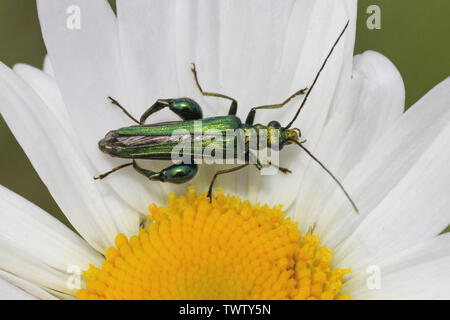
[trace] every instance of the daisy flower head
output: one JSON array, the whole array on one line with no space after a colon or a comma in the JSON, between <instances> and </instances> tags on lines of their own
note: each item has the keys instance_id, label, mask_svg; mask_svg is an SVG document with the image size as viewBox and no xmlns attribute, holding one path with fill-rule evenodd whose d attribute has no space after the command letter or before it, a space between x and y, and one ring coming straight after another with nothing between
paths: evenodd
<instances>
[{"instance_id":1,"label":"daisy flower head","mask_svg":"<svg viewBox=\"0 0 450 320\"><path fill-rule=\"evenodd\" d=\"M385 299L449 298L450 273L449 235L438 235L450 222L449 202L450 80L444 80L404 113L404 86L399 72L388 59L372 50L353 57L357 1L327 1L273 0L255 1L117 0L117 16L106 1L72 0L38 0L38 13L48 54L42 71L19 63L12 70L0 64L0 111L45 184L78 234L29 202L2 187L0 193L0 298L83 299ZM228 114L229 100L202 96L193 80L189 65L195 61L204 91L225 93L238 101L237 116L244 120L252 107L281 102L299 89L309 87L347 21L348 27L334 49L299 116L294 118L303 97L296 97L281 109L257 111L256 122L266 124L275 119L284 126L295 118L292 128L300 128L307 148L342 182L361 212L356 216L343 192L314 160L295 145L280 151L280 166L291 169L291 174L262 175L251 167L219 177L211 201L206 196L212 175L223 166L202 164L195 178L185 184L175 185L150 181L127 166L98 182L91 178L125 162L99 151L98 142L108 131L133 125L123 112L105 99L110 95L137 118L158 99L190 97L201 106L204 118ZM151 115L147 122L158 123L178 119L166 110ZM138 161L147 170L170 166L168 161Z\"/></svg>"}]
</instances>

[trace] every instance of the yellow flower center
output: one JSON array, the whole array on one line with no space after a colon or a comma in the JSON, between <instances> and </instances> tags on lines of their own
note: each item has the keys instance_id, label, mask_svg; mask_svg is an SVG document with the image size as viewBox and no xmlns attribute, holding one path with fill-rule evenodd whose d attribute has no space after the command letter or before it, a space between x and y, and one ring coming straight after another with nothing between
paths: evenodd
<instances>
[{"instance_id":1,"label":"yellow flower center","mask_svg":"<svg viewBox=\"0 0 450 320\"><path fill-rule=\"evenodd\" d=\"M78 290L78 299L343 299L351 297L340 294L343 276L351 269L331 269L332 251L324 246L320 246L319 238L311 233L301 236L296 223L285 217L280 205L273 207L254 205L237 197L225 195L220 191L211 204L205 194L196 195L194 189L190 187L187 197L170 194L167 207L150 206L150 225L128 240L122 233L116 237L116 247L108 248L102 268L92 266L84 273L86 280L86 290Z\"/></svg>"}]
</instances>

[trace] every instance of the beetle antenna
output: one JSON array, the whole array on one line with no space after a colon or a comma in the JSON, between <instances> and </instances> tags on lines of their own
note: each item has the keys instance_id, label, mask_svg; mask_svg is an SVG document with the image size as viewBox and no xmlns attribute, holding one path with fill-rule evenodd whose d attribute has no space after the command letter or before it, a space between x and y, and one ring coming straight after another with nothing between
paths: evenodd
<instances>
[{"instance_id":1,"label":"beetle antenna","mask_svg":"<svg viewBox=\"0 0 450 320\"><path fill-rule=\"evenodd\" d=\"M316 76L311 86L307 92L302 102L293 119L289 123L286 128L287 128L291 127L294 122L297 118L299 114L306 102L310 93L311 93L313 88L326 64L329 58L337 45L345 32L349 24L349 19L337 39L333 45L327 56L323 62L321 67L316 75Z\"/></svg>"},{"instance_id":2,"label":"beetle antenna","mask_svg":"<svg viewBox=\"0 0 450 320\"><path fill-rule=\"evenodd\" d=\"M297 140L289 139L287 140L295 143L301 148L316 162L327 172L338 185L345 195L351 204L353 208L356 213L360 213L354 202L343 186L336 177L332 174L330 170L326 168L324 164L319 161L310 151L299 142Z\"/></svg>"}]
</instances>

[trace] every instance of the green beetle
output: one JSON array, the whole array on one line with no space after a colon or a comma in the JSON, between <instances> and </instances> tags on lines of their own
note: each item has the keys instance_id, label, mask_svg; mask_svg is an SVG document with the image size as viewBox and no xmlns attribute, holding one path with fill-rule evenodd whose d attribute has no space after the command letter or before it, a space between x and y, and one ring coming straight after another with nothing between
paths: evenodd
<instances>
[{"instance_id":1,"label":"green beetle","mask_svg":"<svg viewBox=\"0 0 450 320\"><path fill-rule=\"evenodd\" d=\"M223 155L231 153L234 158L239 158L237 144L244 142L244 164L228 169L217 171L213 177L208 190L208 197L211 199L213 185L218 175L233 172L252 164L259 170L266 166L274 166L284 173L290 173L289 169L279 167L271 163L262 164L253 151L259 148L259 144L251 145L248 140L265 138L268 147L280 150L286 145L295 144L301 148L317 162L336 182L349 200L354 210L358 212L356 206L342 185L332 173L302 145L300 129L290 128L298 116L328 59L348 26L348 21L344 28L325 59L312 84L310 89L305 88L296 92L279 104L268 105L253 107L249 113L244 124L236 115L238 102L230 97L222 94L203 91L198 79L195 64L192 64L191 68L197 88L203 96L210 96L226 99L231 101L228 115L204 118L200 104L189 98L159 99L137 120L113 98L109 97L111 103L117 106L132 120L138 124L110 131L98 144L101 151L111 156L115 157L132 159L132 162L124 164L93 178L102 179L121 168L132 166L139 173L154 181L167 182L179 184L184 183L194 178L198 171L198 165L195 160L204 156L204 150L212 145L221 150ZM294 117L286 127L282 127L278 121L272 121L265 125L254 123L256 111L262 109L274 109L281 108L294 98L302 94L306 94ZM172 160L175 148L183 141L189 141L192 147L185 156L190 160L172 165L160 171L152 171L139 166L135 159ZM169 109L183 120L150 124L144 124L149 116L165 108ZM241 130L243 135L226 136L226 132ZM212 129L216 134L212 138L207 132Z\"/></svg>"}]
</instances>

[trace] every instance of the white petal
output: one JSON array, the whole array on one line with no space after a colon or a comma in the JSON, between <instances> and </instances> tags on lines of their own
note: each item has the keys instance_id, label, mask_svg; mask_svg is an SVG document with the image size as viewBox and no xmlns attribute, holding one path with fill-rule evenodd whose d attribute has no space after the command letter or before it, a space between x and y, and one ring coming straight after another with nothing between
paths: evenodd
<instances>
[{"instance_id":1,"label":"white petal","mask_svg":"<svg viewBox=\"0 0 450 320\"><path fill-rule=\"evenodd\" d=\"M386 285L380 292L376 291L358 295L362 299L374 298L377 299L427 299L433 300L440 299L450 300L449 288L448 287L450 280L450 256L437 260L412 267L397 273L386 276L384 280Z\"/></svg>"},{"instance_id":2,"label":"white petal","mask_svg":"<svg viewBox=\"0 0 450 320\"><path fill-rule=\"evenodd\" d=\"M233 97L238 100L238 115L244 121L251 106L272 103L269 99L269 90L283 51L285 35L294 2L290 1L277 2L273 1L230 1L219 3L218 8L210 13L217 18L209 20L210 26L200 26L198 31L197 53L196 60L199 67L199 75L205 75L201 81L208 91L224 93ZM228 192L247 198L249 186L248 177L253 168L248 168L235 173L219 176L216 186ZM230 105L229 101L209 98L203 104L206 116L223 115L228 113ZM203 166L201 174L210 178L206 180L208 184L213 172L225 168L217 166ZM209 39L203 38L204 30L215 30L217 34ZM220 103L220 108L211 108L212 103ZM190 83L186 81L185 86L192 87L192 79ZM215 50L202 50L206 47L213 47ZM198 92L194 92L197 100ZM181 69L178 74L183 74Z\"/></svg>"},{"instance_id":3,"label":"white petal","mask_svg":"<svg viewBox=\"0 0 450 320\"><path fill-rule=\"evenodd\" d=\"M353 78L354 64L355 66L354 57L354 49L356 30L356 23L351 23L357 21L357 1L353 0L344 0L342 2L345 7L347 14L348 18L351 22L348 27L346 31L346 39L344 44L343 59L343 64L341 70L340 77L336 88L335 99L329 110L328 119L330 119L335 112L341 105L335 101L343 101L339 98L343 95L348 94L347 90L349 81ZM347 110L348 108L352 109L352 106L346 106Z\"/></svg>"},{"instance_id":4,"label":"white petal","mask_svg":"<svg viewBox=\"0 0 450 320\"><path fill-rule=\"evenodd\" d=\"M194 14L192 3L187 1L177 5L175 0L159 1L137 1L117 1L118 27L120 38L121 54L126 85L130 93L128 107L137 118L159 98L175 98L180 96L178 86L177 69L177 60L182 59L181 55L190 53L191 49L187 48L190 37L189 33L192 23L181 26L181 34L175 34L178 26L185 16L189 21L190 14ZM152 200L161 203L167 202L167 192L184 190L186 186L177 187L170 184L152 182L142 179L152 196L146 203L145 209ZM166 109L151 116L148 121L154 123L169 120L180 120L172 113ZM152 170L157 171L173 164L169 161L150 161L146 164L143 160L141 165L146 165ZM184 66L184 72L189 74L191 61ZM190 95L183 89L183 95ZM190 82L190 87L194 88L194 83ZM178 43L181 48L177 47Z\"/></svg>"},{"instance_id":5,"label":"white petal","mask_svg":"<svg viewBox=\"0 0 450 320\"><path fill-rule=\"evenodd\" d=\"M377 141L382 134L403 114L405 93L403 82L399 72L389 60L380 54L372 51L368 51L361 55L355 56L352 80L347 82L346 90L336 100L333 114L327 123L317 149L314 155L339 179L343 179L354 166ZM328 213L322 211L333 192L337 190L338 186L324 170L316 164L309 167L297 199L295 212L293 212L294 218L300 221L304 230L316 223L321 224L320 214L326 215L323 219L327 219Z\"/></svg>"},{"instance_id":6,"label":"white petal","mask_svg":"<svg viewBox=\"0 0 450 320\"><path fill-rule=\"evenodd\" d=\"M188 95L194 98L202 105L205 117L227 114L231 105L229 100L210 97L205 98L200 95L194 84L191 72L188 67L190 62L196 62L200 80L204 90L226 94L238 100L238 115L244 120L251 106L269 103L269 92L276 65L282 56L285 34L294 1L277 2L269 0L263 1L234 1L222 2L200 1L177 1L177 51L177 70L179 86L182 95ZM255 169L251 168L234 173L220 176L216 185L228 192L245 197L248 191L248 172ZM214 172L225 168L225 166L204 165L200 169L198 177L194 182L197 190L205 191ZM186 7L195 8L187 13Z\"/></svg>"},{"instance_id":7,"label":"white petal","mask_svg":"<svg viewBox=\"0 0 450 320\"><path fill-rule=\"evenodd\" d=\"M330 246L335 246L348 236L389 193L406 177L413 187L418 187L410 181L413 173L426 180L429 172L419 172L428 156L424 154L432 150L445 159L446 155L437 150L439 146L433 143L437 137L443 142L445 138L444 131L450 120L450 97L448 93L450 89L450 78L435 87L411 108L382 135L373 147L346 177L341 182L345 185L360 209L360 214L356 215L352 212L347 201L338 190L332 195L324 212L328 212L327 224L322 224L320 234L324 236L323 240ZM436 166L429 165L434 170L439 170L440 159L436 159ZM402 201L402 196L392 201L398 201L400 205L409 206ZM438 208L433 206L432 210Z\"/></svg>"},{"instance_id":8,"label":"white petal","mask_svg":"<svg viewBox=\"0 0 450 320\"><path fill-rule=\"evenodd\" d=\"M56 300L56 297L46 291L42 288L32 283L18 277L17 277L10 273L0 270L0 282L4 284L5 280L9 285L14 286L19 290L22 290L32 296L28 298L34 299L51 300ZM7 294L6 292L2 292L2 285L0 284L0 300L7 299L13 299L13 294L11 293ZM27 299L28 295L24 295L23 299ZM19 295L17 299L22 299ZM6 296L2 296L3 293ZM21 293L21 291L18 292Z\"/></svg>"},{"instance_id":9,"label":"white petal","mask_svg":"<svg viewBox=\"0 0 450 320\"><path fill-rule=\"evenodd\" d=\"M44 59L43 67L43 71L50 76L54 78L55 76L53 68L51 64L50 58L47 54Z\"/></svg>"},{"instance_id":10,"label":"white petal","mask_svg":"<svg viewBox=\"0 0 450 320\"><path fill-rule=\"evenodd\" d=\"M120 44L127 84L130 89L129 107L138 116L159 98L177 97L177 80L175 55L176 51L175 29L176 23L175 0L163 1L137 1L117 1L118 26L120 35ZM151 118L158 118L160 113Z\"/></svg>"},{"instance_id":11,"label":"white petal","mask_svg":"<svg viewBox=\"0 0 450 320\"><path fill-rule=\"evenodd\" d=\"M326 159L330 159L335 163L340 163L337 167L337 173L341 176L345 176L354 165L361 159L362 155L374 145L382 134L403 114L405 99L405 88L400 74L394 65L384 56L374 51L368 51L354 57L354 67L353 80L362 82L362 86L359 98L351 126L345 134L342 140L334 140L336 148L325 148L330 152L326 155ZM335 113L345 113L345 106L341 103L340 107L336 108Z\"/></svg>"},{"instance_id":12,"label":"white petal","mask_svg":"<svg viewBox=\"0 0 450 320\"><path fill-rule=\"evenodd\" d=\"M225 93L234 97L239 102L238 115L244 120L250 108L257 105L274 103L269 100L274 78L277 74L277 66L283 53L288 25L291 21L292 11L299 11L294 2L290 1L279 2L273 1L229 1L223 2L219 8L219 19L221 23L219 33L219 68L218 72L220 89ZM278 101L284 92L276 92L275 96ZM223 114L228 111L228 102L222 110ZM290 81L286 81L287 85L291 85ZM302 5L304 9L308 5Z\"/></svg>"},{"instance_id":13,"label":"white petal","mask_svg":"<svg viewBox=\"0 0 450 320\"><path fill-rule=\"evenodd\" d=\"M92 178L95 173L87 159L79 152L80 148L71 140L67 130L62 128L58 119L30 87L25 84L15 73L1 63L0 68L0 110L10 128L30 159L33 165L49 189L55 199L72 224L89 243L97 249L103 251L114 243L115 236L121 231L130 231L129 225L122 226L121 222L126 217L134 222L134 234L138 229L138 216L130 210L126 211L125 206L118 206L116 199L114 203L107 200L115 194L104 185L96 183ZM111 210L107 205L111 202L111 208L123 209L119 213L115 210ZM47 93L41 92L41 94L52 94L50 89ZM42 78L48 77L41 72ZM43 85L45 81L36 81ZM57 101L56 94L53 100ZM47 101L53 99L46 97ZM57 106L62 107L60 102Z\"/></svg>"},{"instance_id":14,"label":"white petal","mask_svg":"<svg viewBox=\"0 0 450 320\"><path fill-rule=\"evenodd\" d=\"M71 122L57 85L55 81L36 68L31 67L27 65L16 65L14 69L35 91L45 103L52 113L57 119L60 124L60 128L64 130L70 138L74 146L78 146L77 136L73 127L73 123ZM113 220L115 221L119 232L129 235L133 235L137 233L139 216L133 213L132 208L116 198L116 194L110 189L108 184L100 183L94 184L104 196L105 203L107 207L108 214L112 215ZM91 176L94 174L89 164L84 165L90 169L88 175ZM81 148L77 148L77 153L82 153ZM91 178L88 178L88 184L92 184Z\"/></svg>"},{"instance_id":15,"label":"white petal","mask_svg":"<svg viewBox=\"0 0 450 320\"><path fill-rule=\"evenodd\" d=\"M81 271L88 269L90 264L101 266L104 258L79 237L60 222L39 208L5 188L0 186L0 271L0 276L17 286L42 299L54 299L55 292L59 292L58 296L63 299L67 295L74 295L76 291L67 287L67 281L72 277L81 277Z\"/></svg>"},{"instance_id":16,"label":"white petal","mask_svg":"<svg viewBox=\"0 0 450 320\"><path fill-rule=\"evenodd\" d=\"M49 266L44 262L30 255L25 251L13 244L4 247L5 240L0 235L0 253L1 269L29 282L33 283L38 286L44 288L48 288L75 296L77 289L69 289L67 283L72 275L64 271L58 270ZM77 272L82 270L77 270Z\"/></svg>"},{"instance_id":17,"label":"white petal","mask_svg":"<svg viewBox=\"0 0 450 320\"><path fill-rule=\"evenodd\" d=\"M239 102L238 114L245 118L250 106L280 101L295 90L310 84L304 79L311 79L322 61L323 57L328 50L347 20L346 11L353 11L347 15L353 16L356 7L354 1L347 1L341 6L332 1L316 4L313 9L310 1L282 1L229 1L216 4L209 1L132 1L118 1L118 14L123 56L126 64L127 79L133 83L129 87L138 88L133 105L147 106L149 102L161 97L171 96L178 90L199 100L203 104L206 100L205 115L217 115L214 98L202 99L196 90L188 67L189 62L196 61L198 68L199 76L205 90L224 93L235 97ZM220 186L245 196L247 188L247 172L243 169L236 180L236 175L220 176ZM329 103L319 103L323 108L315 108L325 120ZM167 25L166 21L173 20L170 10L176 10L176 23ZM152 119L157 122L171 115L157 114ZM229 107L228 101L221 101L222 115ZM341 69L341 61L336 67L335 78ZM315 120L313 126L320 127L322 122ZM307 19L312 10L315 14L311 20ZM252 182L251 191L258 192ZM152 88L147 87L149 83L155 84ZM202 168L201 176L207 171ZM327 83L337 83L336 79ZM315 46L310 49L310 42ZM142 38L149 39L143 43ZM201 182L207 179L199 178Z\"/></svg>"},{"instance_id":18,"label":"white petal","mask_svg":"<svg viewBox=\"0 0 450 320\"><path fill-rule=\"evenodd\" d=\"M47 291L58 299L63 300L77 300L76 296L75 296L68 294L64 293L51 289L47 289Z\"/></svg>"},{"instance_id":19,"label":"white petal","mask_svg":"<svg viewBox=\"0 0 450 320\"><path fill-rule=\"evenodd\" d=\"M342 291L350 293L355 299L450 299L450 291L448 287L450 281L450 235L446 234L441 236L432 238L417 245L408 248L392 256L381 259L366 260L365 265L354 270L354 273L344 286ZM374 269L365 269L369 265L378 267L376 273L380 280L378 289L370 286L371 282L370 277L375 276Z\"/></svg>"},{"instance_id":20,"label":"white petal","mask_svg":"<svg viewBox=\"0 0 450 320\"><path fill-rule=\"evenodd\" d=\"M67 110L63 102L63 100L58 87L54 79L40 70L25 64L16 64L13 69L39 96L55 117L58 122L60 127L64 129L69 137L74 143L76 140L76 135L73 129L71 121Z\"/></svg>"},{"instance_id":21,"label":"white petal","mask_svg":"<svg viewBox=\"0 0 450 320\"><path fill-rule=\"evenodd\" d=\"M293 16L299 18L308 12L309 4L297 5L291 1L229 1L220 3L217 20L221 22L218 32L218 68L212 68L205 73L216 73L219 80L219 87L212 87L213 83L209 85L210 91L218 91L234 97L238 102L238 114L244 122L251 107L264 104L276 103L279 99L285 99L284 92L273 90L275 94L271 94L274 85L274 80L278 75L278 70L285 47L286 35L289 25L294 20ZM248 198L249 189L256 193L259 182L251 177L259 174L254 168L250 167L238 172L220 176L216 185L228 192ZM229 102L221 102L222 110L219 114L228 114ZM256 118L257 123L266 111L262 111ZM283 78L284 84L291 85L290 81ZM199 57L199 65L202 57ZM257 199L253 195L253 200ZM308 23L304 20L303 24Z\"/></svg>"},{"instance_id":22,"label":"white petal","mask_svg":"<svg viewBox=\"0 0 450 320\"><path fill-rule=\"evenodd\" d=\"M0 300L34 300L38 299L34 296L21 289L16 286L13 285L7 281L0 278Z\"/></svg>"},{"instance_id":23,"label":"white petal","mask_svg":"<svg viewBox=\"0 0 450 320\"><path fill-rule=\"evenodd\" d=\"M301 19L295 16L291 18L294 29L287 31L290 36L286 40L286 53L291 51L299 53L295 60L283 56L281 70L286 70L286 74L282 73L278 79L287 79L289 82L281 82L276 85L283 85L277 90L279 101L301 88L310 86L324 59L333 45L349 17L353 16L356 9L354 4L349 12L345 2L327 1L320 2L314 2L314 6L308 16L308 24L300 30L297 25ZM328 115L330 105L333 99L344 66L352 62L344 61L352 58L347 54L349 42L353 43L353 34L345 33L330 58L310 96L306 105L293 127L298 127L302 130L304 138L307 139L306 147L313 151L322 133L324 125ZM274 176L252 177L255 184L250 186L251 192L258 193L250 197L257 196L260 201L282 203L287 209L295 198L302 182L305 170L310 164L310 158L302 156L297 147L292 147L281 151L280 156L282 166L292 169L293 173L288 176L280 174ZM292 104L281 112L275 113L277 120L284 124L291 120L296 111L297 102ZM303 42L299 44L294 35L298 36L301 42L302 36L299 31L305 33ZM350 22L350 31L354 28L355 21ZM289 186L288 190L278 187L281 185ZM261 190L256 189L254 185L261 185ZM274 118L274 113L266 112ZM348 81L348 78L341 81ZM302 11L297 14L301 15Z\"/></svg>"},{"instance_id":24,"label":"white petal","mask_svg":"<svg viewBox=\"0 0 450 320\"><path fill-rule=\"evenodd\" d=\"M61 270L66 270L68 266L76 265L84 270L88 269L90 263L100 267L104 258L78 236L56 219L38 207L0 185L0 230L2 246L7 246L13 244L34 257L41 260L53 268Z\"/></svg>"},{"instance_id":25,"label":"white petal","mask_svg":"<svg viewBox=\"0 0 450 320\"><path fill-rule=\"evenodd\" d=\"M425 151L423 155L417 159L415 164L390 192L372 211L356 229L343 243L336 252L337 262L345 255L345 260L355 263L361 262L379 255L389 255L414 244L437 235L449 224L450 218L450 200L448 196L450 192L450 125L447 126L444 131L440 133Z\"/></svg>"},{"instance_id":26,"label":"white petal","mask_svg":"<svg viewBox=\"0 0 450 320\"><path fill-rule=\"evenodd\" d=\"M99 151L97 145L98 141L110 130L129 125L130 121L119 109L108 102L106 97L111 96L115 98L125 106L129 107L125 83L122 74L121 56L118 36L117 21L107 1L71 0L38 1L38 9L43 35L59 88L74 124L74 128L88 158L92 161L97 173L107 171L123 161L115 160ZM104 183L111 185L120 197L126 201L129 205L143 213L147 214L148 206L159 193L159 184L150 184L145 178L135 174L130 174L131 169L127 168L112 175ZM74 14L65 12L69 8L73 8L77 5L80 10L81 24L79 29L68 28L66 24Z\"/></svg>"}]
</instances>

